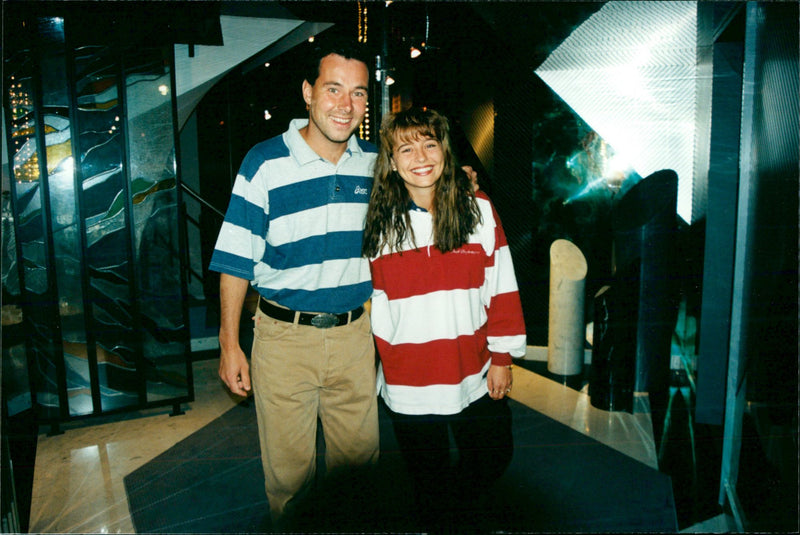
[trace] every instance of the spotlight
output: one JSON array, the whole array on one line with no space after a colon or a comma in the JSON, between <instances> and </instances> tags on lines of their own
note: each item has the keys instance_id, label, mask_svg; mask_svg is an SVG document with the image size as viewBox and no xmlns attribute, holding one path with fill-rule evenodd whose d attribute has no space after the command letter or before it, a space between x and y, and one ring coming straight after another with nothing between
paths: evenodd
<instances>
[{"instance_id":1,"label":"spotlight","mask_svg":"<svg viewBox=\"0 0 800 535\"><path fill-rule=\"evenodd\" d=\"M386 86L389 86L395 83L395 80L389 75L387 75L385 82Z\"/></svg>"},{"instance_id":2,"label":"spotlight","mask_svg":"<svg viewBox=\"0 0 800 535\"><path fill-rule=\"evenodd\" d=\"M421 55L421 51L417 48L413 46L410 49L410 57L412 58L416 58L420 56Z\"/></svg>"}]
</instances>

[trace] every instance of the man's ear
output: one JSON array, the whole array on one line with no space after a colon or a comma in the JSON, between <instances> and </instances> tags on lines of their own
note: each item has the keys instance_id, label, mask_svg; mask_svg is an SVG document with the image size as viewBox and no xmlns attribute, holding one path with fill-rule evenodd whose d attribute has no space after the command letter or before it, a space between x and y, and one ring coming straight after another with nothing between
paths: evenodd
<instances>
[{"instance_id":1,"label":"man's ear","mask_svg":"<svg viewBox=\"0 0 800 535\"><path fill-rule=\"evenodd\" d=\"M310 104L312 96L313 88L305 79L302 83L302 92L305 103L308 105Z\"/></svg>"}]
</instances>

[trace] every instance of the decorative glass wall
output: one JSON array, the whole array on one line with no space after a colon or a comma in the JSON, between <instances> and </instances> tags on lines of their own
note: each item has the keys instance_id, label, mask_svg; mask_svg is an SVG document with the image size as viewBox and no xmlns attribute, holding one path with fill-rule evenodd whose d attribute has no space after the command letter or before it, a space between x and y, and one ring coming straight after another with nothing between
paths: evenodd
<instances>
[{"instance_id":1,"label":"decorative glass wall","mask_svg":"<svg viewBox=\"0 0 800 535\"><path fill-rule=\"evenodd\" d=\"M15 240L4 240L5 255L17 257L16 270L3 270L4 293L18 302L26 334L26 361L19 366L29 374L30 399L42 420L56 422L89 415L170 404L178 411L181 403L193 399L187 317L181 205L175 156L176 138L172 47L121 42L120 35L108 37L98 27L92 36L67 17L17 17L6 21L7 45L4 51L4 100L10 171L11 216ZM18 388L24 374L9 378Z\"/></svg>"}]
</instances>

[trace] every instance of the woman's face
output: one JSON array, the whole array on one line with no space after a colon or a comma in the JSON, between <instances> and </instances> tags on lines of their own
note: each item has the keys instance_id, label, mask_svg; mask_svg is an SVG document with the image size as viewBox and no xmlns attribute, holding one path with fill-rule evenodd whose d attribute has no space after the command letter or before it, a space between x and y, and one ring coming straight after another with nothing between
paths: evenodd
<instances>
[{"instance_id":1,"label":"woman's face","mask_svg":"<svg viewBox=\"0 0 800 535\"><path fill-rule=\"evenodd\" d=\"M416 203L418 194L426 197L433 194L433 188L443 172L445 159L442 144L436 139L419 134L409 137L395 133L391 163L403 180L412 198ZM418 203L421 207L426 207Z\"/></svg>"}]
</instances>

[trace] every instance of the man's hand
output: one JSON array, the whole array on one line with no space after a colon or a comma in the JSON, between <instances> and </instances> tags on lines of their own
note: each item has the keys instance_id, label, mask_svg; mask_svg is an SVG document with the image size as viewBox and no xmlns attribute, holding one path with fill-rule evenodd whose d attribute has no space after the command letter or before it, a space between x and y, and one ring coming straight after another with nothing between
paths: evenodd
<instances>
[{"instance_id":1,"label":"man's hand","mask_svg":"<svg viewBox=\"0 0 800 535\"><path fill-rule=\"evenodd\" d=\"M222 380L235 395L247 396L251 389L249 365L239 343L239 326L243 305L249 284L247 280L222 273L220 277L220 303L221 307L219 340L220 346L220 362L219 375Z\"/></svg>"},{"instance_id":2,"label":"man's hand","mask_svg":"<svg viewBox=\"0 0 800 535\"><path fill-rule=\"evenodd\" d=\"M478 191L479 189L477 172L469 165L465 165L461 168L466 174L472 183L474 188L474 191Z\"/></svg>"},{"instance_id":3,"label":"man's hand","mask_svg":"<svg viewBox=\"0 0 800 535\"><path fill-rule=\"evenodd\" d=\"M249 365L245 355L238 345L234 349L229 351L221 350L220 360L219 376L233 394L246 397L251 393L251 386L249 370Z\"/></svg>"}]
</instances>

